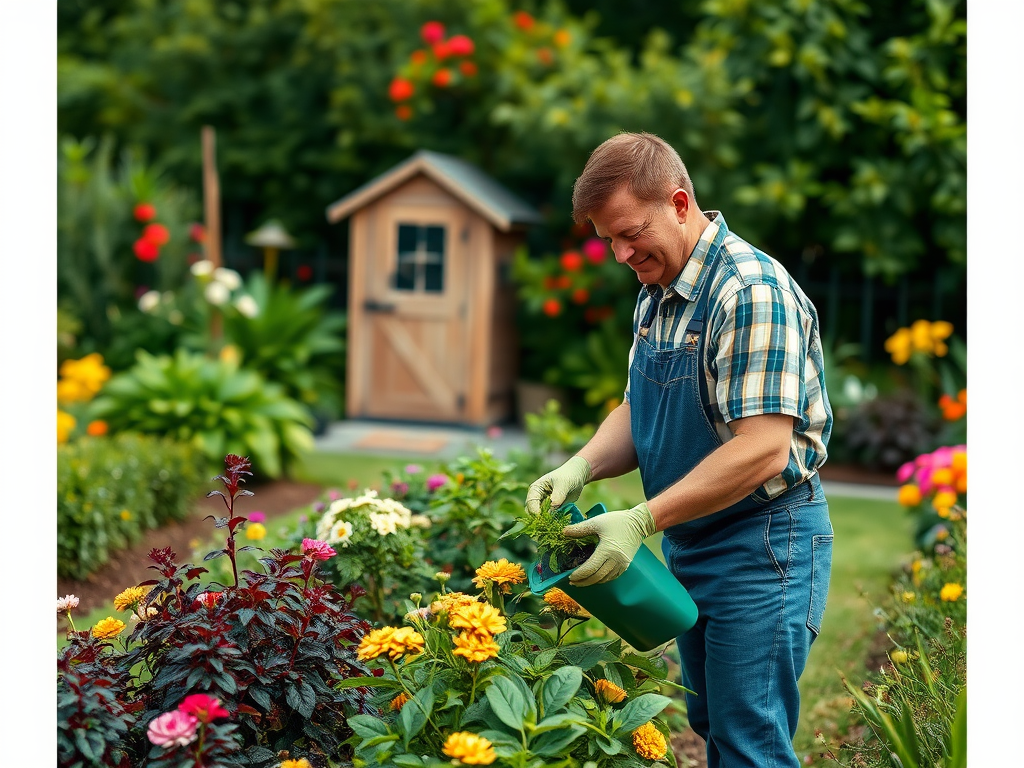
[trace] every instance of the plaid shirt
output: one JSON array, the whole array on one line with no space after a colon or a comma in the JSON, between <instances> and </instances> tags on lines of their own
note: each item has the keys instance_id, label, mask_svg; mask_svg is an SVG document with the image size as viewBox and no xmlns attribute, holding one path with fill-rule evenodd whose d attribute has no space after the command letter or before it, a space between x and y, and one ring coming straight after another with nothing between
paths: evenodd
<instances>
[{"instance_id":1,"label":"plaid shirt","mask_svg":"<svg viewBox=\"0 0 1024 768\"><path fill-rule=\"evenodd\" d=\"M832 413L826 392L817 314L813 305L782 265L729 231L724 218L717 210L704 213L711 220L679 276L668 287L646 339L658 349L682 347L684 332L708 273L705 267L711 245L720 227L725 227L727 232L718 257L719 265L712 284L705 319L706 343L703 364L714 425L723 443L733 437L726 423L736 419L760 414L781 413L795 417L788 468L762 486L771 499L812 476L827 457L826 447L832 426ZM632 366L641 319L662 289L653 285L641 287L633 319L634 341L628 358ZM623 399L629 400L628 381Z\"/></svg>"}]
</instances>

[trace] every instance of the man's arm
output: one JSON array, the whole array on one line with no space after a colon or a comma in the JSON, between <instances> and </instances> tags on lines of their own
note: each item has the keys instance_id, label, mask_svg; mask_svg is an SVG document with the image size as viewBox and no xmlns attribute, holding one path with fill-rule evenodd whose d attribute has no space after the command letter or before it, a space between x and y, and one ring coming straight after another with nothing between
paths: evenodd
<instances>
[{"instance_id":1,"label":"man's arm","mask_svg":"<svg viewBox=\"0 0 1024 768\"><path fill-rule=\"evenodd\" d=\"M751 416L728 423L734 437L716 449L681 479L647 502L657 530L712 514L743 499L786 468L789 458L794 420L791 415L773 413Z\"/></svg>"},{"instance_id":2,"label":"man's arm","mask_svg":"<svg viewBox=\"0 0 1024 768\"><path fill-rule=\"evenodd\" d=\"M607 416L591 439L577 454L587 460L591 468L590 481L620 476L638 468L638 460L631 433L630 408L628 401L624 401Z\"/></svg>"}]
</instances>

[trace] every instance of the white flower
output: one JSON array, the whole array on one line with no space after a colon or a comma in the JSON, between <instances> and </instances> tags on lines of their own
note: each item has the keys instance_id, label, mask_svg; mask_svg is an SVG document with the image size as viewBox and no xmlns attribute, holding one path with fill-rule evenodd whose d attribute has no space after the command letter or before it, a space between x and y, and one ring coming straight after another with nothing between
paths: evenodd
<instances>
[{"instance_id":1,"label":"white flower","mask_svg":"<svg viewBox=\"0 0 1024 768\"><path fill-rule=\"evenodd\" d=\"M257 316L259 312L259 308L254 298L249 295L243 295L236 300L235 305L236 309L243 315L249 318L253 318Z\"/></svg>"},{"instance_id":2,"label":"white flower","mask_svg":"<svg viewBox=\"0 0 1024 768\"><path fill-rule=\"evenodd\" d=\"M241 278L238 272L224 267L219 267L213 270L213 279L227 287L229 291L233 291L241 286Z\"/></svg>"},{"instance_id":3,"label":"white flower","mask_svg":"<svg viewBox=\"0 0 1024 768\"><path fill-rule=\"evenodd\" d=\"M328 543L333 544L340 544L343 548L349 545L353 531L353 526L351 522L343 520L334 525L331 531Z\"/></svg>"},{"instance_id":4,"label":"white flower","mask_svg":"<svg viewBox=\"0 0 1024 768\"><path fill-rule=\"evenodd\" d=\"M371 526L379 535L384 536L396 533L397 529L396 521L393 515L385 513L370 513L370 520Z\"/></svg>"},{"instance_id":5,"label":"white flower","mask_svg":"<svg viewBox=\"0 0 1024 768\"><path fill-rule=\"evenodd\" d=\"M205 298L212 304L219 306L223 305L230 299L230 289L222 283L214 281L205 287L204 294Z\"/></svg>"},{"instance_id":6,"label":"white flower","mask_svg":"<svg viewBox=\"0 0 1024 768\"><path fill-rule=\"evenodd\" d=\"M79 606L79 598L74 595L67 595L63 598L57 598L57 612L58 614L67 612Z\"/></svg>"},{"instance_id":7,"label":"white flower","mask_svg":"<svg viewBox=\"0 0 1024 768\"><path fill-rule=\"evenodd\" d=\"M155 309L161 303L161 295L159 291L151 290L145 293L139 298L138 305L139 309L145 313L149 313Z\"/></svg>"},{"instance_id":8,"label":"white flower","mask_svg":"<svg viewBox=\"0 0 1024 768\"><path fill-rule=\"evenodd\" d=\"M416 527L423 528L427 528L431 527L431 522L430 518L424 515L412 515L410 519L410 525Z\"/></svg>"},{"instance_id":9,"label":"white flower","mask_svg":"<svg viewBox=\"0 0 1024 768\"><path fill-rule=\"evenodd\" d=\"M213 274L214 266L210 260L201 260L194 263L190 268L192 274L197 277L205 277Z\"/></svg>"}]
</instances>

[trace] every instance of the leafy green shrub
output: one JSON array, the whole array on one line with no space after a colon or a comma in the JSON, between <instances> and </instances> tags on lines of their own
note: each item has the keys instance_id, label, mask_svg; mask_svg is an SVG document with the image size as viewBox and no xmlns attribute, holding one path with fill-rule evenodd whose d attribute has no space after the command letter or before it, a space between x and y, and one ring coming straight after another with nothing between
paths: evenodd
<instances>
[{"instance_id":1,"label":"leafy green shrub","mask_svg":"<svg viewBox=\"0 0 1024 768\"><path fill-rule=\"evenodd\" d=\"M341 686L344 680L369 673L353 650L370 627L350 610L359 590L342 593L320 579L319 566L337 554L321 541L305 540L299 554L277 549L260 559L261 571L237 569L236 554L254 547L235 548L235 537L248 521L235 510L236 499L253 493L242 488L251 466L248 459L228 454L221 492L228 514L214 521L217 528L226 531L226 546L207 555L206 560L227 556L233 580L218 591L199 581L206 568L189 564L178 565L170 548L155 549L149 554L159 578L125 590L114 599L115 609L130 613L131 632L124 638L125 623L111 617L96 623L90 631L72 631L58 670L58 691L77 685L73 660L92 657L116 684L107 685L108 732L123 732L124 738L112 746L127 755L118 767L218 765L270 768L289 755L311 758L318 766L346 756L347 717L364 710L365 688ZM174 710L187 711L194 696L209 703L197 716L205 731L187 730L179 742L163 744L153 736L153 723ZM82 718L57 723L73 744L92 739ZM230 723L208 723L217 717L230 717ZM112 723L120 716L121 728Z\"/></svg>"},{"instance_id":2,"label":"leafy green shrub","mask_svg":"<svg viewBox=\"0 0 1024 768\"><path fill-rule=\"evenodd\" d=\"M82 580L109 560L114 552L139 540L145 530L158 528L171 520L181 520L187 517L204 480L208 463L194 447L169 438L146 436L127 432L112 437L98 438L84 437L72 443L58 447L57 478L58 576Z\"/></svg>"},{"instance_id":3,"label":"leafy green shrub","mask_svg":"<svg viewBox=\"0 0 1024 768\"><path fill-rule=\"evenodd\" d=\"M311 417L301 405L285 395L280 385L268 383L257 372L242 368L231 358L214 360L180 349L172 356L154 356L139 350L135 367L113 377L92 405L94 415L107 420L113 431L132 430L145 433L171 435L180 440L193 442L212 461L228 452L251 455L262 473L272 478L279 477L298 458L312 447Z\"/></svg>"}]
</instances>

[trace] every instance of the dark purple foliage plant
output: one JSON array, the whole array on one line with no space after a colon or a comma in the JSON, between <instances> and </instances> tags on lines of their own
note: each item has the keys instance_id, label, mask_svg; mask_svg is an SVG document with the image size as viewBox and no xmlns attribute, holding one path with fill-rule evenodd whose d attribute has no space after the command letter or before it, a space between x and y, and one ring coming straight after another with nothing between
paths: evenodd
<instances>
[{"instance_id":1,"label":"dark purple foliage plant","mask_svg":"<svg viewBox=\"0 0 1024 768\"><path fill-rule=\"evenodd\" d=\"M195 768L208 765L270 767L285 758L307 757L314 765L347 757L348 715L369 712L366 687L341 687L341 681L369 674L354 650L370 627L352 611L352 602L361 595L358 586L342 592L320 578L317 566L337 553L323 542L306 539L299 554L275 548L259 560L263 571L238 570L236 554L257 547L235 547L235 536L248 519L236 513L235 500L253 493L241 487L252 468L248 459L228 454L225 473L217 477L225 489L210 492L223 498L228 515L214 518L215 527L227 530L225 546L208 554L205 560L226 556L231 560L231 585L202 584L199 577L209 569L191 564L178 565L169 547L149 552L159 578L140 584L144 595L130 606L137 622L119 649L87 632L69 632L70 642L58 662L58 697L67 702L57 728L69 756L60 766L104 764L124 768L148 766ZM195 718L187 703L206 697L216 715ZM103 727L103 744L80 727L89 712ZM91 681L80 681L82 670L93 672Z\"/></svg>"}]
</instances>

